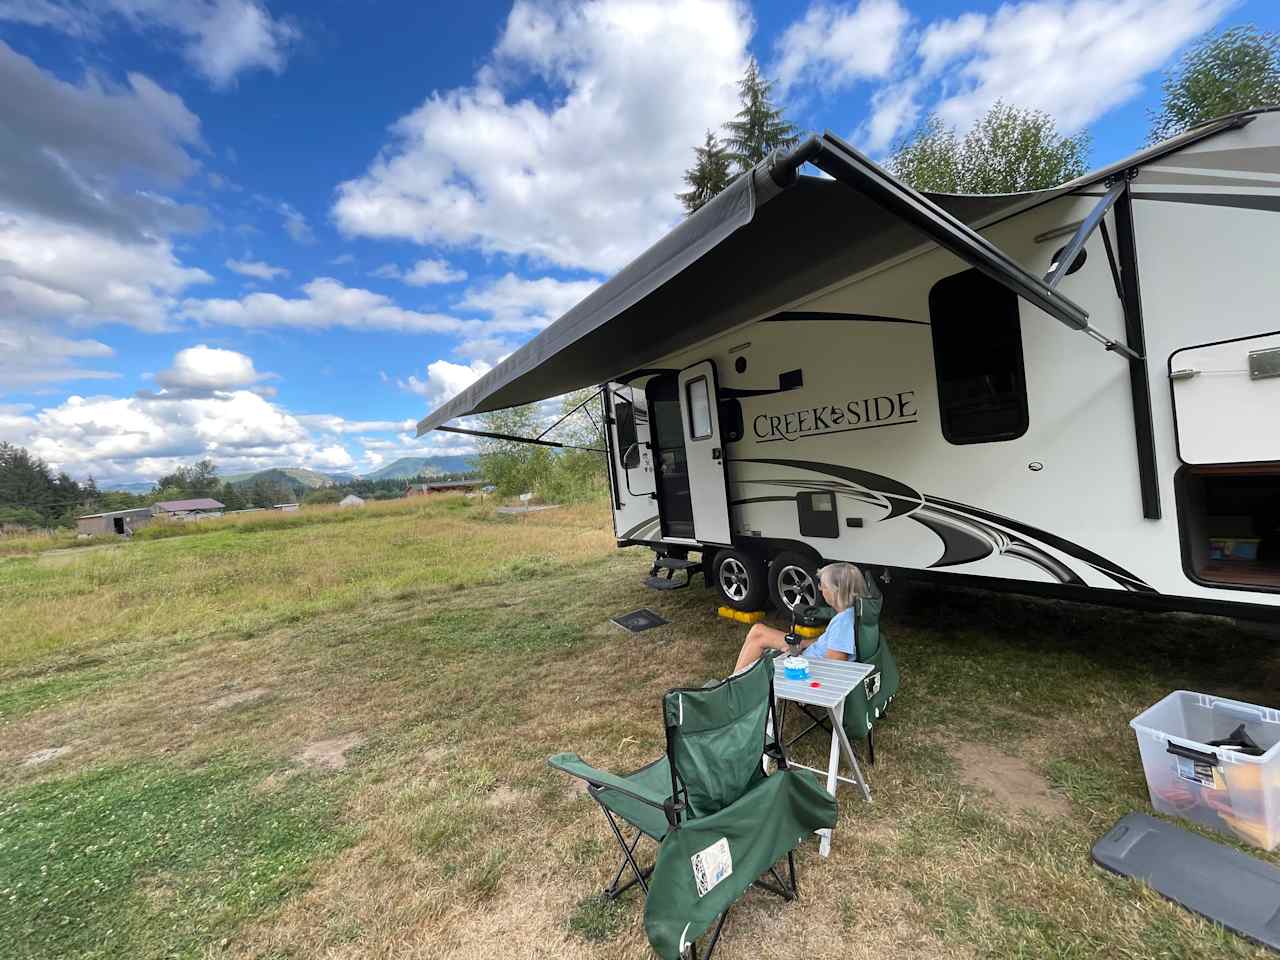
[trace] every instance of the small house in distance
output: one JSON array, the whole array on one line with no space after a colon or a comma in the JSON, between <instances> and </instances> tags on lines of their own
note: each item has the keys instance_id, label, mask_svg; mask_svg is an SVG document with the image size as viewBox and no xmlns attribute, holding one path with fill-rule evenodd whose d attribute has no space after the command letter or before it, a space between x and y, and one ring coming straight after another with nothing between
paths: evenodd
<instances>
[{"instance_id":1,"label":"small house in distance","mask_svg":"<svg viewBox=\"0 0 1280 960\"><path fill-rule=\"evenodd\" d=\"M361 507L365 505L365 500L354 494L348 494L339 502L338 506L344 508L357 507Z\"/></svg>"},{"instance_id":2,"label":"small house in distance","mask_svg":"<svg viewBox=\"0 0 1280 960\"><path fill-rule=\"evenodd\" d=\"M471 492L478 489L483 485L484 481L478 477L474 479L417 483L412 483L407 486L404 493L404 497L424 496L449 492Z\"/></svg>"},{"instance_id":3,"label":"small house in distance","mask_svg":"<svg viewBox=\"0 0 1280 960\"><path fill-rule=\"evenodd\" d=\"M125 536L144 526L153 519L152 507L141 507L81 516L77 518L77 530L80 535L96 535L115 534Z\"/></svg>"},{"instance_id":4,"label":"small house in distance","mask_svg":"<svg viewBox=\"0 0 1280 960\"><path fill-rule=\"evenodd\" d=\"M225 509L224 504L211 498L195 498L191 499L157 502L152 508L154 515L164 517L171 520L190 520L208 517L218 517L222 515Z\"/></svg>"}]
</instances>

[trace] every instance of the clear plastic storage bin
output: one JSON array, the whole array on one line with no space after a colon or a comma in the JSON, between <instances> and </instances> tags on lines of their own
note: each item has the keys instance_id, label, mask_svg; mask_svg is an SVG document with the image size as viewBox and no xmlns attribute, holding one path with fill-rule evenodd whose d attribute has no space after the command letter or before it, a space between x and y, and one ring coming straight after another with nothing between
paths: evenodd
<instances>
[{"instance_id":1,"label":"clear plastic storage bin","mask_svg":"<svg viewBox=\"0 0 1280 960\"><path fill-rule=\"evenodd\" d=\"M1130 722L1136 734L1152 804L1156 811L1188 819L1242 839L1269 851L1280 843L1280 711L1223 698L1186 691L1174 691Z\"/></svg>"}]
</instances>

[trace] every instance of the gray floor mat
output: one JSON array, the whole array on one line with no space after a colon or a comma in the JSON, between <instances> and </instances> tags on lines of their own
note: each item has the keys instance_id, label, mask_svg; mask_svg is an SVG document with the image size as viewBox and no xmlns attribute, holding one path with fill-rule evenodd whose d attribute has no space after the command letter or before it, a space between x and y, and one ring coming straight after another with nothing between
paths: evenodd
<instances>
[{"instance_id":1,"label":"gray floor mat","mask_svg":"<svg viewBox=\"0 0 1280 960\"><path fill-rule=\"evenodd\" d=\"M1275 950L1280 950L1280 869L1241 852L1144 814L1133 813L1124 817L1091 848L1093 861L1108 870L1146 881L1154 890L1192 911L1210 919L1239 934Z\"/></svg>"}]
</instances>

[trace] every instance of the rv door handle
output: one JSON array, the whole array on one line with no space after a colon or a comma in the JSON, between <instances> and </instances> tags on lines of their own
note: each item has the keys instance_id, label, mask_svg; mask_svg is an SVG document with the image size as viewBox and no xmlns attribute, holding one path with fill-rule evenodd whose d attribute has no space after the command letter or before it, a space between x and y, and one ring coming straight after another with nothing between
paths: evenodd
<instances>
[{"instance_id":1,"label":"rv door handle","mask_svg":"<svg viewBox=\"0 0 1280 960\"><path fill-rule=\"evenodd\" d=\"M722 449L719 447L713 447L711 453L712 459L717 461L721 460L722 456Z\"/></svg>"}]
</instances>

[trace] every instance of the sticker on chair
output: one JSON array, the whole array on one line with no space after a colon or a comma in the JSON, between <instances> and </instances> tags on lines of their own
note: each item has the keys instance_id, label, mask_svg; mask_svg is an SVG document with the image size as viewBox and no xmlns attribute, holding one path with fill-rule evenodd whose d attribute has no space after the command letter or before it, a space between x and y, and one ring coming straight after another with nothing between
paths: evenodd
<instances>
[{"instance_id":1,"label":"sticker on chair","mask_svg":"<svg viewBox=\"0 0 1280 960\"><path fill-rule=\"evenodd\" d=\"M733 872L731 854L727 839L722 837L715 843L690 857L699 897L704 896Z\"/></svg>"}]
</instances>

